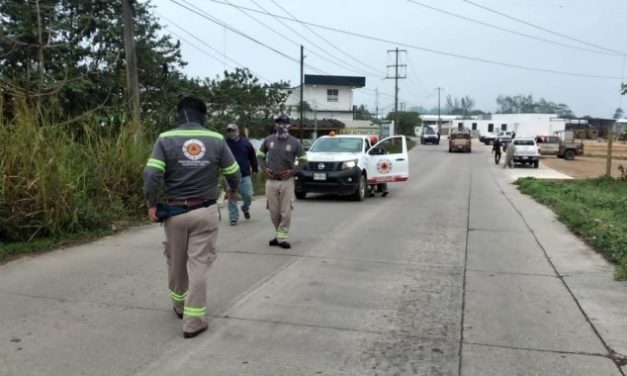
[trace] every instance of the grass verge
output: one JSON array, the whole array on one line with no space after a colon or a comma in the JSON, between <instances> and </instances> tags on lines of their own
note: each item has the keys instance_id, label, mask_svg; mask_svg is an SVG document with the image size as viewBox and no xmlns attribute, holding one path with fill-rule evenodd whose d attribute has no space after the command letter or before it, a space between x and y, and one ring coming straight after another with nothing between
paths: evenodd
<instances>
[{"instance_id":1,"label":"grass verge","mask_svg":"<svg viewBox=\"0 0 627 376\"><path fill-rule=\"evenodd\" d=\"M566 224L569 229L582 238L609 261L616 264L615 279L620 280L627 280L627 181L619 179L603 178L580 180L539 180L532 178L524 178L517 181L520 191L531 196L537 201L551 207L557 215L560 221Z\"/></svg>"}]
</instances>

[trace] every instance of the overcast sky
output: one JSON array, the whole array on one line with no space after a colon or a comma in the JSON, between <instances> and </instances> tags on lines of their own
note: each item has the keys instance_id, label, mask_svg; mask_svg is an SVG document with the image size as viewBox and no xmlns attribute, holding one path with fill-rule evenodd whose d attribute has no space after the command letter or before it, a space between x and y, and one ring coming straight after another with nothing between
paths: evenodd
<instances>
[{"instance_id":1,"label":"overcast sky","mask_svg":"<svg viewBox=\"0 0 627 376\"><path fill-rule=\"evenodd\" d=\"M386 66L394 64L394 55L387 50L401 49L400 64L407 65L401 71L407 78L399 80L399 101L406 103L407 108L419 105L430 108L438 104L437 87L442 87L442 105L447 94L457 97L468 95L476 100L475 108L490 112L496 111L496 97L500 94L509 95L528 94L554 102L567 104L579 116L611 117L618 106L626 110L627 99L619 94L620 83L627 74L625 59L627 52L627 0L346 0L152 0L156 15L169 33L181 41L183 57L189 64L184 72L193 77L214 77L239 66L246 66L264 81L286 80L296 87L300 80L300 44L305 48L305 74L366 76L366 87L355 91L354 105L365 104L373 113L377 103L375 89L379 91L378 106L383 116L393 109L394 80L385 78L395 73Z\"/></svg>"}]
</instances>

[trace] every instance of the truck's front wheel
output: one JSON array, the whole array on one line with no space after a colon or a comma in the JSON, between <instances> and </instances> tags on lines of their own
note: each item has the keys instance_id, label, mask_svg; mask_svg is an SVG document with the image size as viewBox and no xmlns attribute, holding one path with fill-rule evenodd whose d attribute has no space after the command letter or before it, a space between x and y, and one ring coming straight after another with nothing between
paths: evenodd
<instances>
[{"instance_id":1,"label":"truck's front wheel","mask_svg":"<svg viewBox=\"0 0 627 376\"><path fill-rule=\"evenodd\" d=\"M306 198L307 192L303 192L295 191L295 195L297 199L301 199L301 200Z\"/></svg>"},{"instance_id":2,"label":"truck's front wheel","mask_svg":"<svg viewBox=\"0 0 627 376\"><path fill-rule=\"evenodd\" d=\"M361 175L359 181L358 187L357 188L353 194L352 198L356 201L363 201L366 195L366 191L367 187L366 177L363 175Z\"/></svg>"}]
</instances>

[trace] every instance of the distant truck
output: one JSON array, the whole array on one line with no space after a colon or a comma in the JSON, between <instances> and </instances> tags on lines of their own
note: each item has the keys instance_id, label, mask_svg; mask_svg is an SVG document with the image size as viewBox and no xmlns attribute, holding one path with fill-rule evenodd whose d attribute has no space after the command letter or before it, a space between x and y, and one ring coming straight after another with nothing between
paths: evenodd
<instances>
[{"instance_id":1,"label":"distant truck","mask_svg":"<svg viewBox=\"0 0 627 376\"><path fill-rule=\"evenodd\" d=\"M557 135L553 136L538 137L537 139L540 152L542 156L549 155L554 155L559 158L563 158L567 160L574 160L576 156L581 156L584 152L584 147L583 140L571 138L563 133L558 133Z\"/></svg>"},{"instance_id":2,"label":"distant truck","mask_svg":"<svg viewBox=\"0 0 627 376\"><path fill-rule=\"evenodd\" d=\"M466 130L453 130L449 138L449 153L456 151L461 151L471 153L471 133Z\"/></svg>"}]
</instances>

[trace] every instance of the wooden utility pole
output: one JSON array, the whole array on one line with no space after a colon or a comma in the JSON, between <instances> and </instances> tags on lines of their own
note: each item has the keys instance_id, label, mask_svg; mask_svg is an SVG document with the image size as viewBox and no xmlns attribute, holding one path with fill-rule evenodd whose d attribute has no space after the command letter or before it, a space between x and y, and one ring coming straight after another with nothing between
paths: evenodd
<instances>
[{"instance_id":1,"label":"wooden utility pole","mask_svg":"<svg viewBox=\"0 0 627 376\"><path fill-rule=\"evenodd\" d=\"M122 19L124 27L124 43L126 59L126 68L127 84L128 102L131 110L133 123L136 125L140 125L140 106L139 89L137 69L137 61L134 34L134 28L132 4L131 4L133 0L122 0Z\"/></svg>"},{"instance_id":2,"label":"wooden utility pole","mask_svg":"<svg viewBox=\"0 0 627 376\"><path fill-rule=\"evenodd\" d=\"M606 171L606 175L607 177L611 177L612 155L613 134L613 130L610 126L610 129L608 130L607 143L607 150Z\"/></svg>"}]
</instances>

